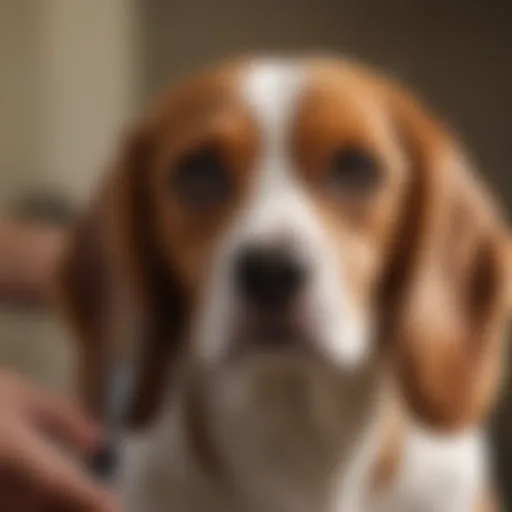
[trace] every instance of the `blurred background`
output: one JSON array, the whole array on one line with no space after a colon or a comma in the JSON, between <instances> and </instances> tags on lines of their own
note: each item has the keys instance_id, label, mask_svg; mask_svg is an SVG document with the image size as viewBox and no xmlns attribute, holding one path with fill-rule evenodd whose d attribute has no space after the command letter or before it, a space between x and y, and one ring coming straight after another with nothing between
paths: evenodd
<instances>
[{"instance_id":1,"label":"blurred background","mask_svg":"<svg viewBox=\"0 0 512 512\"><path fill-rule=\"evenodd\" d=\"M419 91L458 132L507 209L512 203L512 157L509 122L512 117L512 5L509 1L415 0L127 0L0 0L0 207L5 215L22 218L33 226L53 226L64 231L87 200L126 125L155 93L172 81L212 61L242 53L284 50L312 50L350 54L389 70ZM8 364L61 392L72 393L73 353L65 332L44 304L5 300L0 304L0 363ZM492 427L499 462L498 473L505 490L512 473L512 410L506 392Z\"/></svg>"}]
</instances>

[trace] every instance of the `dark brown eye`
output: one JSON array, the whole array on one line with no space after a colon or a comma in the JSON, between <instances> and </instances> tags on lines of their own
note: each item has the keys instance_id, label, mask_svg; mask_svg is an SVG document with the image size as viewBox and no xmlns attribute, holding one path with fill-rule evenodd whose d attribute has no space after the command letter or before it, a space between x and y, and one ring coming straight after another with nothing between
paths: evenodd
<instances>
[{"instance_id":1,"label":"dark brown eye","mask_svg":"<svg viewBox=\"0 0 512 512\"><path fill-rule=\"evenodd\" d=\"M208 146L187 153L179 160L172 173L171 184L173 189L181 199L194 208L208 208L223 202L228 196L230 192L230 181L228 173L220 152L217 148Z\"/></svg>"},{"instance_id":2,"label":"dark brown eye","mask_svg":"<svg viewBox=\"0 0 512 512\"><path fill-rule=\"evenodd\" d=\"M373 155L365 149L353 147L349 147L337 151L331 160L329 168L328 181L329 187L336 193L348 197L365 195L373 191L380 183L382 175L379 163Z\"/></svg>"}]
</instances>

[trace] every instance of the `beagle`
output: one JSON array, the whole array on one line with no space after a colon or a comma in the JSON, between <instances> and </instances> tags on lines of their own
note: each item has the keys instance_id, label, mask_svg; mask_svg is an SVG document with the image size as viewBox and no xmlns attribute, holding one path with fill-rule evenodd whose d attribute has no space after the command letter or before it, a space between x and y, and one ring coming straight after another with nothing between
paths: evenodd
<instances>
[{"instance_id":1,"label":"beagle","mask_svg":"<svg viewBox=\"0 0 512 512\"><path fill-rule=\"evenodd\" d=\"M452 136L417 99L395 81L351 61L331 59L255 59L226 63L183 82L161 99L143 118L128 137L98 197L72 237L59 271L60 300L81 347L81 382L89 409L103 415L110 374L121 354L136 365L126 423L143 429L127 443L121 480L128 510L135 512L264 512L464 512L486 510L490 485L484 421L498 392L503 334L508 312L508 232L503 218Z\"/></svg>"}]
</instances>

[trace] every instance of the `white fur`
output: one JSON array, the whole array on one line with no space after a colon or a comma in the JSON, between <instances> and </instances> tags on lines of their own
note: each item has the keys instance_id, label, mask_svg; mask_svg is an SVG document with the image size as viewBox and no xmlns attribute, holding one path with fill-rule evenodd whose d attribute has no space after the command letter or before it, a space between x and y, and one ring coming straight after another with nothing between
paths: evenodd
<instances>
[{"instance_id":1,"label":"white fur","mask_svg":"<svg viewBox=\"0 0 512 512\"><path fill-rule=\"evenodd\" d=\"M469 430L453 435L442 436L425 430L417 425L409 424L405 434L405 442L404 459L400 466L398 474L391 484L373 497L370 508L371 512L467 512L476 510L475 506L485 489L488 466L485 436L480 430Z\"/></svg>"}]
</instances>

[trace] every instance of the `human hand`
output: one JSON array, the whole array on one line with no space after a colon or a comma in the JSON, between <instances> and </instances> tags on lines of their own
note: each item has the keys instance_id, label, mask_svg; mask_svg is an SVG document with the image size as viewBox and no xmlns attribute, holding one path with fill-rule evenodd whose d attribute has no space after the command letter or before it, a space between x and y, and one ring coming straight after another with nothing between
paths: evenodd
<instances>
[{"instance_id":1,"label":"human hand","mask_svg":"<svg viewBox=\"0 0 512 512\"><path fill-rule=\"evenodd\" d=\"M70 404L45 392L12 374L0 370L0 510L23 512L56 511L97 512L115 512L119 510L113 496L101 487L74 462L57 449L55 442L63 443L68 447L84 454L93 453L101 446L102 438L100 430Z\"/></svg>"}]
</instances>

